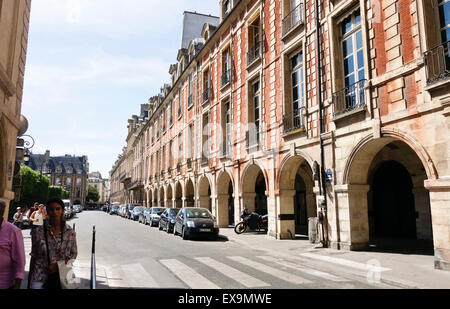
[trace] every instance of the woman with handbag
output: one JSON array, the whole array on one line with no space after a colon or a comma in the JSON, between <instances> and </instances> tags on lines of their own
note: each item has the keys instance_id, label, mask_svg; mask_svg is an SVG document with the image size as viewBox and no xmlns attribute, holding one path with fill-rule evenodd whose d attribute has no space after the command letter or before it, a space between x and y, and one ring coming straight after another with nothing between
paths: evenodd
<instances>
[{"instance_id":1,"label":"woman with handbag","mask_svg":"<svg viewBox=\"0 0 450 309\"><path fill-rule=\"evenodd\" d=\"M77 251L76 234L71 227L66 224L64 216L64 202L57 198L48 200L46 205L48 218L42 227L38 227L35 232L35 237L32 246L30 270L29 275L30 289L60 289L61 285L58 268L58 262L64 261L66 265L71 260L76 259L77 255Z\"/></svg>"}]
</instances>

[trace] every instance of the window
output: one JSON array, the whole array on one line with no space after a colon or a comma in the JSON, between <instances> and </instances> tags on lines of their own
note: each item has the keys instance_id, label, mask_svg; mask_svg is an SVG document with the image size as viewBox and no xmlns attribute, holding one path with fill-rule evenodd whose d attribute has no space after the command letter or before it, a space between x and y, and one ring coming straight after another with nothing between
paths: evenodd
<instances>
[{"instance_id":1,"label":"window","mask_svg":"<svg viewBox=\"0 0 450 309\"><path fill-rule=\"evenodd\" d=\"M438 6L440 25L439 23L441 38L443 43L450 41L450 0L438 0ZM448 51L447 49L447 53L446 54L448 58L449 56Z\"/></svg>"},{"instance_id":2,"label":"window","mask_svg":"<svg viewBox=\"0 0 450 309\"><path fill-rule=\"evenodd\" d=\"M207 102L210 98L211 95L210 90L210 77L209 70L206 70L203 74L203 103Z\"/></svg>"},{"instance_id":3,"label":"window","mask_svg":"<svg viewBox=\"0 0 450 309\"><path fill-rule=\"evenodd\" d=\"M232 128L231 109L231 105L229 100L225 102L224 106L224 110L225 130L225 153L228 157L231 153L231 151L232 143L231 145L232 139Z\"/></svg>"},{"instance_id":4,"label":"window","mask_svg":"<svg viewBox=\"0 0 450 309\"><path fill-rule=\"evenodd\" d=\"M183 144L182 139L182 135L181 133L178 137L178 163L180 163L182 159Z\"/></svg>"},{"instance_id":5,"label":"window","mask_svg":"<svg viewBox=\"0 0 450 309\"><path fill-rule=\"evenodd\" d=\"M81 178L77 178L76 183L77 187L80 187L81 185Z\"/></svg>"},{"instance_id":6,"label":"window","mask_svg":"<svg viewBox=\"0 0 450 309\"><path fill-rule=\"evenodd\" d=\"M231 79L231 61L230 50L228 47L222 54L222 79L221 83L222 87L230 83Z\"/></svg>"},{"instance_id":7,"label":"window","mask_svg":"<svg viewBox=\"0 0 450 309\"><path fill-rule=\"evenodd\" d=\"M224 18L226 16L230 13L231 9L231 1L229 0L225 0L223 3L223 14Z\"/></svg>"},{"instance_id":8,"label":"window","mask_svg":"<svg viewBox=\"0 0 450 309\"><path fill-rule=\"evenodd\" d=\"M71 187L72 181L72 179L71 178L67 178L66 181L66 185L67 187Z\"/></svg>"},{"instance_id":9,"label":"window","mask_svg":"<svg viewBox=\"0 0 450 309\"><path fill-rule=\"evenodd\" d=\"M364 67L363 48L360 11L358 10L344 19L340 26L341 30L344 73L344 79L346 88L364 79Z\"/></svg>"},{"instance_id":10,"label":"window","mask_svg":"<svg viewBox=\"0 0 450 309\"><path fill-rule=\"evenodd\" d=\"M260 84L259 80L252 84L253 92L253 100L254 122L256 130L256 143L258 144L260 140L260 124L261 126L260 119Z\"/></svg>"},{"instance_id":11,"label":"window","mask_svg":"<svg viewBox=\"0 0 450 309\"><path fill-rule=\"evenodd\" d=\"M248 30L248 51L249 49L247 56L247 66L249 66L258 60L261 56L260 30L260 18L258 17L255 21L250 24Z\"/></svg>"},{"instance_id":12,"label":"window","mask_svg":"<svg viewBox=\"0 0 450 309\"><path fill-rule=\"evenodd\" d=\"M194 94L194 73L191 73L189 77L189 93L188 104L188 108L192 107L194 102L193 98Z\"/></svg>"},{"instance_id":13,"label":"window","mask_svg":"<svg viewBox=\"0 0 450 309\"><path fill-rule=\"evenodd\" d=\"M292 108L294 115L298 113L305 105L304 98L304 86L303 69L304 71L303 62L303 52L299 52L293 56L290 60L291 70L291 76L292 98Z\"/></svg>"},{"instance_id":14,"label":"window","mask_svg":"<svg viewBox=\"0 0 450 309\"><path fill-rule=\"evenodd\" d=\"M61 178L59 177L57 177L55 183L56 186L61 186Z\"/></svg>"}]
</instances>

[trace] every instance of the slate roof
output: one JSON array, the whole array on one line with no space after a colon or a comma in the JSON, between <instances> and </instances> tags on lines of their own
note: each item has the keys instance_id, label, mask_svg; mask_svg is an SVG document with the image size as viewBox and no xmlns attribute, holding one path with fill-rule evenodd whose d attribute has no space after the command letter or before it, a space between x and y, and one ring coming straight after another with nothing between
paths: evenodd
<instances>
[{"instance_id":1,"label":"slate roof","mask_svg":"<svg viewBox=\"0 0 450 309\"><path fill-rule=\"evenodd\" d=\"M45 154L33 154L30 156L30 160L27 164L30 168L36 171L41 171L41 166L43 166L43 171L45 171L47 166L47 173L56 174L76 174L87 175L88 173L87 167L88 167L87 161L87 157L85 156L78 157L69 155L57 157L50 157L47 165L45 165ZM57 172L58 168L60 169L60 172Z\"/></svg>"}]
</instances>

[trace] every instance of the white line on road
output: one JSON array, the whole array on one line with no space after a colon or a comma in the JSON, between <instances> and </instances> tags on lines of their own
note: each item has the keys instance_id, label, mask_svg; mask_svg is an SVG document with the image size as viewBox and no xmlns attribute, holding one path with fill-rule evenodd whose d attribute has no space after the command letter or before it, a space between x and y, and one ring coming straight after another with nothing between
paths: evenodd
<instances>
[{"instance_id":1,"label":"white line on road","mask_svg":"<svg viewBox=\"0 0 450 309\"><path fill-rule=\"evenodd\" d=\"M226 276L240 283L249 288L266 287L270 286L270 284L264 282L227 265L208 257L200 257L195 259L212 268Z\"/></svg>"},{"instance_id":2,"label":"white line on road","mask_svg":"<svg viewBox=\"0 0 450 309\"><path fill-rule=\"evenodd\" d=\"M272 263L276 263L283 266L301 271L310 275L318 277L324 279L336 282L348 282L349 280L347 279L338 277L328 273L305 267L296 264L288 261L283 261L273 257L269 256L256 256L259 258Z\"/></svg>"},{"instance_id":3,"label":"white line on road","mask_svg":"<svg viewBox=\"0 0 450 309\"><path fill-rule=\"evenodd\" d=\"M221 289L219 287L195 271L191 268L175 259L170 259L168 260L161 260L160 262L170 270L180 279L192 289Z\"/></svg>"},{"instance_id":4,"label":"white line on road","mask_svg":"<svg viewBox=\"0 0 450 309\"><path fill-rule=\"evenodd\" d=\"M236 256L234 257L227 257L234 261L245 265L278 278L282 280L290 282L296 284L302 284L311 283L311 281L289 273L280 270L260 263L247 259L243 257Z\"/></svg>"},{"instance_id":5,"label":"white line on road","mask_svg":"<svg viewBox=\"0 0 450 309\"><path fill-rule=\"evenodd\" d=\"M388 268L378 267L371 265L352 261L345 259L337 258L333 257L314 254L308 253L302 253L304 254L300 254L300 256L310 258L341 265L349 267L366 271L382 272L387 271L392 270Z\"/></svg>"},{"instance_id":6,"label":"white line on road","mask_svg":"<svg viewBox=\"0 0 450 309\"><path fill-rule=\"evenodd\" d=\"M121 267L123 272L126 279L127 285L130 288L159 288L159 286L156 282L152 277L152 276L148 274L141 264L131 264L127 265L122 265Z\"/></svg>"}]
</instances>

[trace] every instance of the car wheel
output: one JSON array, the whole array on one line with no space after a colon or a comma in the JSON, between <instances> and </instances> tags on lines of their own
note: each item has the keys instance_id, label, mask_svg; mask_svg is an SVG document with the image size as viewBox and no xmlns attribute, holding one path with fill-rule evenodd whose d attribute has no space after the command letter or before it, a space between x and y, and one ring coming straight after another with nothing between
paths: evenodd
<instances>
[{"instance_id":1,"label":"car wheel","mask_svg":"<svg viewBox=\"0 0 450 309\"><path fill-rule=\"evenodd\" d=\"M167 223L166 228L166 232L168 233L172 232L170 231L170 227L169 223Z\"/></svg>"},{"instance_id":2,"label":"car wheel","mask_svg":"<svg viewBox=\"0 0 450 309\"><path fill-rule=\"evenodd\" d=\"M182 239L184 240L188 240L189 238L188 232L187 234L185 227L184 229L183 227L182 232Z\"/></svg>"}]
</instances>

